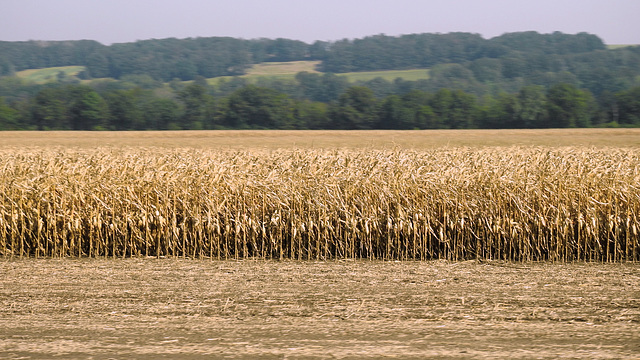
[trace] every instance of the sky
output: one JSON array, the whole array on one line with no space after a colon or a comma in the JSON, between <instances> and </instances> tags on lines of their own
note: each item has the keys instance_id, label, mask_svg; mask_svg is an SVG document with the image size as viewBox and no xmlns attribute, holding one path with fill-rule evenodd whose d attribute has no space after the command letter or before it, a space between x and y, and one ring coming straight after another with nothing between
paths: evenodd
<instances>
[{"instance_id":1,"label":"sky","mask_svg":"<svg viewBox=\"0 0 640 360\"><path fill-rule=\"evenodd\" d=\"M372 0L106 0L0 0L0 41L53 40L72 40L89 39L108 44L150 39L226 36L245 39L268 38L283 38L301 40L310 44L316 40L333 41L382 34L393 36L416 33L472 32L490 38L509 32L532 31L547 33L558 31L571 34L585 32L597 35L607 44L640 44L640 0Z\"/></svg>"}]
</instances>

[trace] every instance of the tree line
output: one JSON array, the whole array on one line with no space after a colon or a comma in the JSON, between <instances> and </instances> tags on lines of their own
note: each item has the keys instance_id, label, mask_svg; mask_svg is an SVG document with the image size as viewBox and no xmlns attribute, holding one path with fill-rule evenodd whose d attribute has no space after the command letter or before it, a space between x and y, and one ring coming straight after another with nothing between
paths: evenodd
<instances>
[{"instance_id":1,"label":"tree line","mask_svg":"<svg viewBox=\"0 0 640 360\"><path fill-rule=\"evenodd\" d=\"M91 40L52 42L48 41L0 42L0 76L6 76L25 69L72 65L83 65L87 70L79 76L83 79L102 78L122 79L128 76L148 75L156 81L193 80L198 77L241 76L252 64L273 61L320 60L319 71L330 73L421 68L430 68L435 78L431 83L438 88L447 87L460 89L477 94L497 89L508 92L515 92L526 85L541 85L546 87L559 82L566 82L587 90L597 96L604 92L615 93L637 85L640 74L640 46L635 46L609 50L597 35L582 33L574 35L561 33L541 34L534 32L518 32L487 39L472 33L416 34L397 36L376 35L354 40L347 39L331 42L317 41L311 44L289 39L256 39L250 40L222 37L175 39L154 39L106 46Z\"/></svg>"},{"instance_id":2,"label":"tree line","mask_svg":"<svg viewBox=\"0 0 640 360\"><path fill-rule=\"evenodd\" d=\"M85 66L87 70L80 76L85 79L94 78L109 78L120 79L124 76L146 74L157 80L169 81L175 78L182 80L192 80L197 76L210 77L242 75L252 64L268 61L285 61L306 60L316 57L315 47L297 40L281 39L265 39L247 40L225 37L176 39L176 38L143 40L132 43L119 43L106 46L92 40L72 41L50 41L0 42L0 76L11 75L17 71L28 69L78 65Z\"/></svg>"},{"instance_id":3,"label":"tree line","mask_svg":"<svg viewBox=\"0 0 640 360\"><path fill-rule=\"evenodd\" d=\"M61 82L44 85L9 86L0 80L0 95L9 87L13 95L8 102L4 96L0 97L0 130L169 130L192 129L461 129L484 128L551 128L606 126L640 126L640 86L612 94L604 98L596 98L588 91L567 83L558 83L548 88L537 85L524 86L516 92L480 96L458 89L441 88L435 91L425 91L404 81L388 82L388 86L396 86L396 93L379 96L369 87L351 84L337 75L298 73L296 87L288 88L289 93L268 87L247 84L244 79L238 78L214 87L201 78L189 83L156 84L148 77L133 78L128 81L91 83L91 86L77 83L67 84ZM139 84L131 82L137 79Z\"/></svg>"},{"instance_id":4,"label":"tree line","mask_svg":"<svg viewBox=\"0 0 640 360\"><path fill-rule=\"evenodd\" d=\"M379 35L352 40L307 43L285 39L263 39L247 40L228 38L155 39L107 46L91 40L58 42L33 41L23 42L0 42L0 129L69 129L82 130L270 128L279 129L354 129L499 128L579 127L596 126L639 126L640 45L608 50L597 36L584 33L576 34L523 32L506 34L487 40L476 34L462 33L438 34L414 34L395 37ZM260 61L320 60L320 73L300 72L292 79L260 78L253 83L238 75L219 80L214 87L205 78L243 74L248 66ZM430 79L411 81L399 78L393 81L380 78L352 83L335 73L350 71L400 69L429 68ZM60 73L56 82L34 85L11 75L22 69L59 66L84 65L87 69L76 78Z\"/></svg>"}]
</instances>

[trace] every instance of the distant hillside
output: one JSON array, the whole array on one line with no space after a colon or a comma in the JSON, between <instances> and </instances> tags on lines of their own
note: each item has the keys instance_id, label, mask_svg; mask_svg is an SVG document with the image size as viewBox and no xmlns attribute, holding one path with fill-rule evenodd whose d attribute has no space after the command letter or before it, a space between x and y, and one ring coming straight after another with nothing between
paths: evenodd
<instances>
[{"instance_id":1,"label":"distant hillside","mask_svg":"<svg viewBox=\"0 0 640 360\"><path fill-rule=\"evenodd\" d=\"M343 40L331 43L318 41L311 45L300 41L284 39L271 39L248 40L218 37L202 38L147 40L106 46L94 41L57 41L0 42L0 52L5 71L12 67L14 71L38 68L79 65L87 66L92 76L118 78L123 75L146 73L158 79L170 80L176 77L187 81L197 75L208 77L243 74L251 65L263 62L284 62L314 60L321 61L321 70L334 73L421 68L427 68L440 63L459 63L484 58L500 58L516 52L554 54L574 54L606 49L605 45L597 36L584 33L573 35L559 33L541 34L533 32L507 34L487 40L476 34L464 33L436 34L414 34L397 37L378 35L352 40Z\"/></svg>"},{"instance_id":2,"label":"distant hillside","mask_svg":"<svg viewBox=\"0 0 640 360\"><path fill-rule=\"evenodd\" d=\"M318 68L322 63L319 61L297 61L293 62L266 62L254 65L246 70L246 74L241 76L253 84L261 80L269 81L278 80L295 80L297 74L301 72L314 73L319 73ZM337 74L338 76L346 78L350 83L359 82L365 82L380 78L390 82L400 78L408 81L425 80L429 79L429 69L410 69L408 70L385 70L361 72L353 72ZM221 79L230 80L232 77L218 77L210 79L210 83L217 84Z\"/></svg>"},{"instance_id":3,"label":"distant hillside","mask_svg":"<svg viewBox=\"0 0 640 360\"><path fill-rule=\"evenodd\" d=\"M541 85L546 87L559 82L568 83L598 94L623 90L636 85L640 76L640 46L608 47L595 35L584 33L573 35L560 33L542 34L535 32L519 32L486 39L477 34L465 33L433 34L414 34L399 36L376 35L359 39L330 42L317 41L312 44L286 39L267 39L247 40L223 37L148 40L106 46L91 40L55 42L36 41L20 42L0 42L0 75L11 75L24 70L56 67L85 66L85 71L73 75L83 78L108 78L119 79L133 75L147 75L157 81L192 80L198 77L210 78L245 75L293 79L291 68L282 74L269 73L269 63L302 64L314 64L312 69L301 67L301 71L343 74L353 81L371 81L371 76L377 77L379 71L418 71L418 73L403 72L400 76L408 80L429 82L421 85L423 89L455 88L479 94L501 91L513 92L525 85ZM391 81L398 75L389 73L381 78ZM256 74L257 68L268 72L261 75Z\"/></svg>"},{"instance_id":4,"label":"distant hillside","mask_svg":"<svg viewBox=\"0 0 640 360\"><path fill-rule=\"evenodd\" d=\"M613 50L616 49L631 47L637 46L639 45L625 44L609 44L608 46L607 44L607 49Z\"/></svg>"},{"instance_id":5,"label":"distant hillside","mask_svg":"<svg viewBox=\"0 0 640 360\"><path fill-rule=\"evenodd\" d=\"M43 83L60 81L66 78L73 78L82 72L86 70L86 66L65 66L61 67L54 67L39 69L32 69L20 71L15 74L17 76L31 82L42 84Z\"/></svg>"}]
</instances>

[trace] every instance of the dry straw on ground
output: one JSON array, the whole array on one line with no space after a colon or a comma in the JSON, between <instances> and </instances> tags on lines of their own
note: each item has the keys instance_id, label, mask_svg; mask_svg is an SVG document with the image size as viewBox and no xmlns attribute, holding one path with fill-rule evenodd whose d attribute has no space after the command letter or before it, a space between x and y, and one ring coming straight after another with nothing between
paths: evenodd
<instances>
[{"instance_id":1,"label":"dry straw on ground","mask_svg":"<svg viewBox=\"0 0 640 360\"><path fill-rule=\"evenodd\" d=\"M0 149L0 256L42 256L103 257L162 256L227 258L308 259L352 258L387 259L477 259L585 261L639 261L640 153L637 149L565 147L555 149L536 147L498 147L479 149L456 148L428 150L265 150L249 151L198 149L118 148L78 149L62 148Z\"/></svg>"}]
</instances>

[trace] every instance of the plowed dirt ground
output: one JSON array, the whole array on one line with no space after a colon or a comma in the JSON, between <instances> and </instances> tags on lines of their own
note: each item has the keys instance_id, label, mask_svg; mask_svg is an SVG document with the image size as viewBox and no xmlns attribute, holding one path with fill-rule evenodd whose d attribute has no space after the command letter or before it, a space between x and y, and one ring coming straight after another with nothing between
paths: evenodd
<instances>
[{"instance_id":1,"label":"plowed dirt ground","mask_svg":"<svg viewBox=\"0 0 640 360\"><path fill-rule=\"evenodd\" d=\"M399 262L335 261L328 262L226 261L175 259L0 259L0 359L128 359L293 358L476 358L545 359L568 358L603 359L631 359L640 357L640 264L556 264L542 263L514 264L498 262Z\"/></svg>"}]
</instances>

